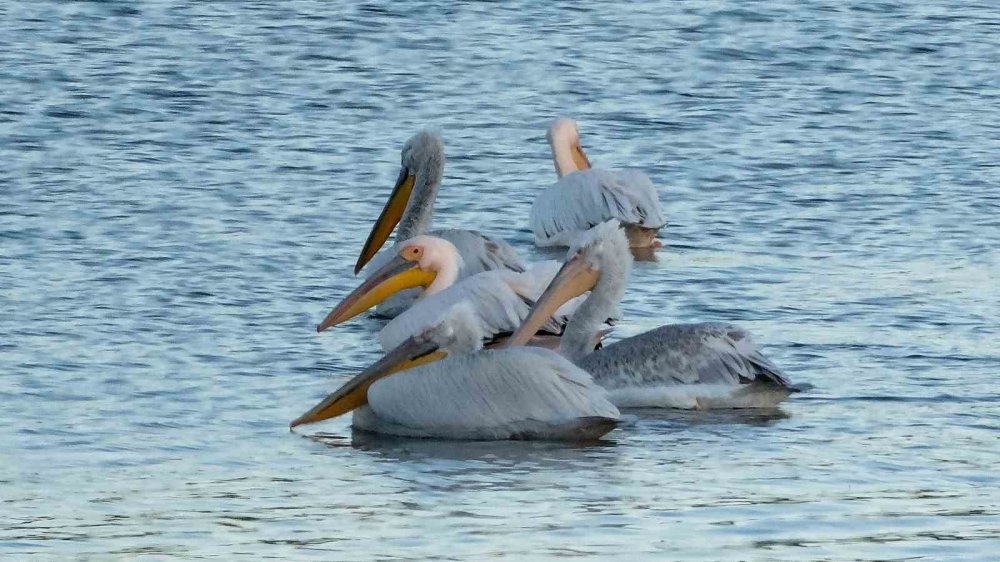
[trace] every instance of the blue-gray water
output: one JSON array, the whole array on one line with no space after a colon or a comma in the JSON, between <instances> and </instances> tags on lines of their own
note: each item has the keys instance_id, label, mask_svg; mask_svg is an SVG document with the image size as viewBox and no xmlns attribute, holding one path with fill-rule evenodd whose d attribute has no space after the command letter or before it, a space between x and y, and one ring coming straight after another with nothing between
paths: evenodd
<instances>
[{"instance_id":1,"label":"blue-gray water","mask_svg":"<svg viewBox=\"0 0 1000 562\"><path fill-rule=\"evenodd\" d=\"M992 2L661 2L639 6L582 5L275 2L15 2L0 10L0 558L117 559L150 556L349 560L499 558L846 560L994 560L1000 547L998 340L1000 303L1000 14ZM575 116L595 165L644 169L660 187L669 221L658 263L637 264L617 335L630 335L668 321L732 321L748 328L796 382L814 385L773 414L641 412L637 424L617 430L600 446L353 440L345 418L294 435L287 423L377 356L370 318L318 335L314 324L356 283L350 268L397 174L401 143L423 126L436 126L446 138L448 161L435 224L478 228L517 243L527 258L552 257L531 248L526 216L534 195L555 179L543 131L558 113Z\"/></svg>"}]
</instances>

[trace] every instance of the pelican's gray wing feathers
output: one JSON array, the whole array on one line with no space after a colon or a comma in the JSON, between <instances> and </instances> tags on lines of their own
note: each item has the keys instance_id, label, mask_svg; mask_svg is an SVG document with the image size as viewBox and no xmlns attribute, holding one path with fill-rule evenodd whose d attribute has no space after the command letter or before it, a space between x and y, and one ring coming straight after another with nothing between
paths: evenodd
<instances>
[{"instance_id":1,"label":"pelican's gray wing feathers","mask_svg":"<svg viewBox=\"0 0 1000 562\"><path fill-rule=\"evenodd\" d=\"M536 199L531 209L530 221L536 244L540 246L553 246L570 245L579 234L607 220L616 219L625 224L630 224L652 229L660 229L665 223L656 188L645 174L635 170L615 171L589 169L573 172L563 177L554 185L543 191Z\"/></svg>"},{"instance_id":2,"label":"pelican's gray wing feathers","mask_svg":"<svg viewBox=\"0 0 1000 562\"><path fill-rule=\"evenodd\" d=\"M737 385L757 381L789 387L790 383L777 366L764 356L746 331L733 325L721 323L670 324L608 345L601 350L587 356L580 361L580 366L592 374L597 382L608 388L698 384L715 385Z\"/></svg>"},{"instance_id":3,"label":"pelican's gray wing feathers","mask_svg":"<svg viewBox=\"0 0 1000 562\"><path fill-rule=\"evenodd\" d=\"M354 424L363 429L414 436L477 439L542 438L566 438L576 432L579 438L593 438L610 430L619 416L617 408L609 402L606 391L594 383L588 374L554 352L536 348L518 347L449 357L443 360L389 376L374 383L368 390L368 411L355 414ZM594 420L599 420L600 432L593 436Z\"/></svg>"},{"instance_id":4,"label":"pelican's gray wing feathers","mask_svg":"<svg viewBox=\"0 0 1000 562\"><path fill-rule=\"evenodd\" d=\"M416 334L439 319L444 312L457 303L467 301L472 305L481 323L482 333L489 339L514 331L529 313L532 302L529 296L520 294L508 283L512 276L523 275L507 271L486 271L464 279L438 293L420 299L386 325L379 334L380 343L385 351L395 348L407 338ZM548 333L561 333L563 326L551 318L542 329Z\"/></svg>"}]
</instances>

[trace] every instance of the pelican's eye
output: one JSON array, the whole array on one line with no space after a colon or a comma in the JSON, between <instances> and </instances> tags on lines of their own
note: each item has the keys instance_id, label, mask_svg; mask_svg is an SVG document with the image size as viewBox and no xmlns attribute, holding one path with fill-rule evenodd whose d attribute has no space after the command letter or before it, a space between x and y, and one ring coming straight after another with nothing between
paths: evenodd
<instances>
[{"instance_id":1,"label":"pelican's eye","mask_svg":"<svg viewBox=\"0 0 1000 562\"><path fill-rule=\"evenodd\" d=\"M423 253L423 248L419 246L409 246L411 247L404 248L401 253L401 257L409 261L414 261L418 260L422 257Z\"/></svg>"}]
</instances>

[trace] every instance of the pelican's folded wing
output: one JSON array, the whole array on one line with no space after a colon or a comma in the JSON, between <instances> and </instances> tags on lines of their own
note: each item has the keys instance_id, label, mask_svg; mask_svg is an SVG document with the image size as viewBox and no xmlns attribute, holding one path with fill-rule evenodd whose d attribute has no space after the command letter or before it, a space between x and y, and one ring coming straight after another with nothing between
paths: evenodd
<instances>
[{"instance_id":1,"label":"pelican's folded wing","mask_svg":"<svg viewBox=\"0 0 1000 562\"><path fill-rule=\"evenodd\" d=\"M541 193L535 201L531 210L531 226L537 246L569 245L578 234L606 220L616 219L623 223L658 229L665 224L656 189L647 176L638 171L630 170L616 172L594 169L574 172L563 177L554 185Z\"/></svg>"},{"instance_id":2,"label":"pelican's folded wing","mask_svg":"<svg viewBox=\"0 0 1000 562\"><path fill-rule=\"evenodd\" d=\"M569 428L591 427L594 419L606 420L604 432L608 431L619 416L617 408L609 402L605 391L594 383L588 374L554 352L536 348L520 347L500 350L490 350L449 358L381 379L372 385L368 393L369 406L378 418L390 426L410 429L414 435L471 438L558 437Z\"/></svg>"}]
</instances>

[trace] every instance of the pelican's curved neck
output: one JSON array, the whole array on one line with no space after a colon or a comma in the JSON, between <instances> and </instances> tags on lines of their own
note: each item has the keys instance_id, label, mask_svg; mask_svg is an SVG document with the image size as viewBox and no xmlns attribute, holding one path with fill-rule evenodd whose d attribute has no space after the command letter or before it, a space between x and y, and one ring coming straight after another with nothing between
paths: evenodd
<instances>
[{"instance_id":1,"label":"pelican's curved neck","mask_svg":"<svg viewBox=\"0 0 1000 562\"><path fill-rule=\"evenodd\" d=\"M607 319L617 317L618 304L624 294L630 261L626 260L607 261L602 264L600 278L586 299L574 313L564 330L560 343L559 353L571 361L577 363L593 352L601 326Z\"/></svg>"},{"instance_id":2,"label":"pelican's curved neck","mask_svg":"<svg viewBox=\"0 0 1000 562\"><path fill-rule=\"evenodd\" d=\"M434 204L443 173L443 162L426 162L414 171L415 176L411 197L401 218L397 232L397 241L403 241L424 233L430 229Z\"/></svg>"},{"instance_id":3,"label":"pelican's curved neck","mask_svg":"<svg viewBox=\"0 0 1000 562\"><path fill-rule=\"evenodd\" d=\"M587 298L574 313L566 326L560 341L559 353L571 361L576 363L592 353L595 345L595 338L600 330L603 322L613 315L616 301L601 293L601 285L600 281Z\"/></svg>"},{"instance_id":4,"label":"pelican's curved neck","mask_svg":"<svg viewBox=\"0 0 1000 562\"><path fill-rule=\"evenodd\" d=\"M426 288L421 295L421 299L442 291L452 286L458 280L460 268L458 256L457 255L452 259L442 260L434 279Z\"/></svg>"},{"instance_id":5,"label":"pelican's curved neck","mask_svg":"<svg viewBox=\"0 0 1000 562\"><path fill-rule=\"evenodd\" d=\"M574 160L572 154L572 147L570 143L562 139L554 138L550 140L550 146L557 175L560 178L579 169Z\"/></svg>"}]
</instances>

